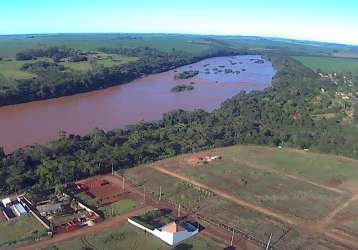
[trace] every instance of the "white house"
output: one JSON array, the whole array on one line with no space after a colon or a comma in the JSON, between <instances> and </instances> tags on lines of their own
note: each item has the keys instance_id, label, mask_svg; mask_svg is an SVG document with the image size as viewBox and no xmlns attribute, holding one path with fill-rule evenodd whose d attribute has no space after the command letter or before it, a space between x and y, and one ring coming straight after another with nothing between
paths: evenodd
<instances>
[{"instance_id":1,"label":"white house","mask_svg":"<svg viewBox=\"0 0 358 250\"><path fill-rule=\"evenodd\" d=\"M144 230L152 234L165 242L171 246L176 245L181 242L199 233L199 229L192 225L192 224L185 222L179 223L173 222L166 225L160 228L152 230L128 218L128 222L135 226Z\"/></svg>"}]
</instances>

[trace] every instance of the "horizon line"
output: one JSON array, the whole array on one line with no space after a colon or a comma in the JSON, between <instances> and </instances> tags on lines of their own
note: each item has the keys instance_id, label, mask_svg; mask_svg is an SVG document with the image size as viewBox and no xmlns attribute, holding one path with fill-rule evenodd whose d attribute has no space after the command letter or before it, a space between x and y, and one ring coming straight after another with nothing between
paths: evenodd
<instances>
[{"instance_id":1,"label":"horizon line","mask_svg":"<svg viewBox=\"0 0 358 250\"><path fill-rule=\"evenodd\" d=\"M229 34L223 34L201 33L187 33L165 32L52 32L42 32L36 33L18 33L0 34L0 36L14 36L37 35L55 35L78 34L129 34L152 35L182 35L203 36L230 37L244 37L272 39L279 39L306 42L321 43L334 45L338 45L351 46L358 47L358 44L345 43L339 42L330 41L326 41L311 39L301 39L288 37L272 36L249 35Z\"/></svg>"}]
</instances>

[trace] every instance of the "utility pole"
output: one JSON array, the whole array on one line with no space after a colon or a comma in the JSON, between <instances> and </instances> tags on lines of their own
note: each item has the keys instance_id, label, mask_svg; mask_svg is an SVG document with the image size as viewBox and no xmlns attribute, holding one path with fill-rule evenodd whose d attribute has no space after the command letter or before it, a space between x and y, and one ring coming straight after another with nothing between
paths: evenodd
<instances>
[{"instance_id":1,"label":"utility pole","mask_svg":"<svg viewBox=\"0 0 358 250\"><path fill-rule=\"evenodd\" d=\"M162 187L160 184L159 193L159 201L161 201L162 195Z\"/></svg>"},{"instance_id":2,"label":"utility pole","mask_svg":"<svg viewBox=\"0 0 358 250\"><path fill-rule=\"evenodd\" d=\"M112 162L112 176L114 176L114 167Z\"/></svg>"},{"instance_id":3,"label":"utility pole","mask_svg":"<svg viewBox=\"0 0 358 250\"><path fill-rule=\"evenodd\" d=\"M269 250L270 249L270 245L272 237L272 233L271 232L269 239L268 244L267 242L266 250Z\"/></svg>"},{"instance_id":4,"label":"utility pole","mask_svg":"<svg viewBox=\"0 0 358 250\"><path fill-rule=\"evenodd\" d=\"M122 176L122 189L124 193L125 190L125 182L124 173Z\"/></svg>"},{"instance_id":5,"label":"utility pole","mask_svg":"<svg viewBox=\"0 0 358 250\"><path fill-rule=\"evenodd\" d=\"M145 205L146 199L146 189L144 185L143 195L144 193L143 197L143 201Z\"/></svg>"},{"instance_id":6,"label":"utility pole","mask_svg":"<svg viewBox=\"0 0 358 250\"><path fill-rule=\"evenodd\" d=\"M178 209L178 218L180 218L180 212L181 206L179 202Z\"/></svg>"},{"instance_id":7,"label":"utility pole","mask_svg":"<svg viewBox=\"0 0 358 250\"><path fill-rule=\"evenodd\" d=\"M232 232L231 243L230 241L230 246L233 246L234 234L235 230L234 232L234 228L233 228Z\"/></svg>"}]
</instances>

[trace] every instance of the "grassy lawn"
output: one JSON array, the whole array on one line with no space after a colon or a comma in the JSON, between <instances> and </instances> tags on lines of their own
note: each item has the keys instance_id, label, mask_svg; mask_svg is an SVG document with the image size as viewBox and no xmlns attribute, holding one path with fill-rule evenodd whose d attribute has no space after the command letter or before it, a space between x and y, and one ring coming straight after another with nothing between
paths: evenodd
<instances>
[{"instance_id":1,"label":"grassy lawn","mask_svg":"<svg viewBox=\"0 0 358 250\"><path fill-rule=\"evenodd\" d=\"M337 215L336 220L335 228L343 231L353 235L358 236L358 201L354 201L351 205L344 209Z\"/></svg>"},{"instance_id":2,"label":"grassy lawn","mask_svg":"<svg viewBox=\"0 0 358 250\"><path fill-rule=\"evenodd\" d=\"M83 247L94 247L97 249L115 250L120 249L147 250L162 250L173 249L157 238L149 234L145 234L142 230L138 229L131 225L127 224L124 226L118 227L114 229L108 230L98 233L94 233L86 236L86 240L88 243L78 238L63 242L54 246L42 249L44 250L55 249L65 250L69 249L74 250L80 250L85 248ZM222 249L212 240L204 238L198 235L180 244L176 249L182 249L189 250L187 249L204 250L215 250Z\"/></svg>"},{"instance_id":3,"label":"grassy lawn","mask_svg":"<svg viewBox=\"0 0 358 250\"><path fill-rule=\"evenodd\" d=\"M97 200L92 198L85 193L86 192L80 192L82 193L77 193L75 196L81 200L86 204L93 207L97 207L97 203L96 202Z\"/></svg>"},{"instance_id":4,"label":"grassy lawn","mask_svg":"<svg viewBox=\"0 0 358 250\"><path fill-rule=\"evenodd\" d=\"M125 172L125 176L134 183L144 185L147 192L159 198L160 185L162 188L162 199L172 204L178 205L179 204L187 208L192 209L198 206L201 202L212 195L204 190L200 190L191 186L186 183L176 179L176 178L168 176L159 172L146 167L137 167L129 169Z\"/></svg>"},{"instance_id":5,"label":"grassy lawn","mask_svg":"<svg viewBox=\"0 0 358 250\"><path fill-rule=\"evenodd\" d=\"M203 166L199 166L194 167L181 157L165 160L157 164L165 167L170 170L197 180L203 183L221 190L255 204L273 209L294 217L309 219L317 219L327 214L336 206L350 197L330 191L306 182L268 171L263 167L276 163L269 156L275 149L259 147L239 147L241 146L215 150L215 154L221 155L222 159ZM285 158L288 161L282 166L289 166L294 168L294 164L289 163L300 158L302 154L297 153ZM258 159L262 159L261 166L257 163ZM317 169L322 176L324 170ZM316 206L306 206L313 202ZM253 150L249 155L250 149Z\"/></svg>"},{"instance_id":6,"label":"grassy lawn","mask_svg":"<svg viewBox=\"0 0 358 250\"><path fill-rule=\"evenodd\" d=\"M33 217L31 215L27 215L18 217L8 222L0 222L0 247L9 243L21 243L19 242L28 238L29 241L34 240L30 238L32 237L36 238L47 232L46 231L45 228Z\"/></svg>"},{"instance_id":7,"label":"grassy lawn","mask_svg":"<svg viewBox=\"0 0 358 250\"><path fill-rule=\"evenodd\" d=\"M235 147L230 147L223 149L219 149L215 152L219 154L224 154L231 160L255 166L259 168L269 167L281 172L305 178L305 179L330 186L339 187L345 182L358 182L358 161L352 159L331 155L320 154L288 149L280 149L267 147L247 146L239 146Z\"/></svg>"},{"instance_id":8,"label":"grassy lawn","mask_svg":"<svg viewBox=\"0 0 358 250\"><path fill-rule=\"evenodd\" d=\"M10 79L26 79L30 78L35 77L35 75L28 72L22 71L20 69L23 64L27 63L31 63L36 62L32 60L30 61L18 61L14 60L8 61L2 60L4 61L0 61L0 74L4 76L5 78Z\"/></svg>"},{"instance_id":9,"label":"grassy lawn","mask_svg":"<svg viewBox=\"0 0 358 250\"><path fill-rule=\"evenodd\" d=\"M139 204L135 201L130 199L125 199L116 202L110 205L101 207L98 209L103 212L106 217L119 215L120 214L131 210L137 207L138 205Z\"/></svg>"},{"instance_id":10,"label":"grassy lawn","mask_svg":"<svg viewBox=\"0 0 358 250\"><path fill-rule=\"evenodd\" d=\"M342 73L351 72L356 75L358 75L358 59L348 58L342 58L326 57L304 56L297 56L293 58L295 58L306 66L314 70L320 69L325 72L328 73L336 72L337 73Z\"/></svg>"}]
</instances>

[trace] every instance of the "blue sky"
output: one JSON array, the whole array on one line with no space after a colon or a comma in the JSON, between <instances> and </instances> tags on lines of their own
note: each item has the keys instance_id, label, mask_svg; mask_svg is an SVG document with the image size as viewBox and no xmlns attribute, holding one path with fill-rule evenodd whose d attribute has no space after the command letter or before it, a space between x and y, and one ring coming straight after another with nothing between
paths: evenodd
<instances>
[{"instance_id":1,"label":"blue sky","mask_svg":"<svg viewBox=\"0 0 358 250\"><path fill-rule=\"evenodd\" d=\"M225 34L271 36L345 43L358 45L358 0L352 0L215 0L87 0L1 0L0 9L0 34L57 33L96 32L123 32L168 33Z\"/></svg>"}]
</instances>

